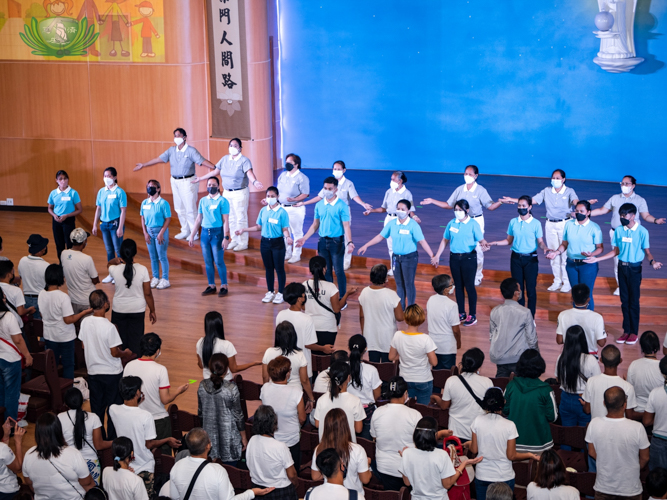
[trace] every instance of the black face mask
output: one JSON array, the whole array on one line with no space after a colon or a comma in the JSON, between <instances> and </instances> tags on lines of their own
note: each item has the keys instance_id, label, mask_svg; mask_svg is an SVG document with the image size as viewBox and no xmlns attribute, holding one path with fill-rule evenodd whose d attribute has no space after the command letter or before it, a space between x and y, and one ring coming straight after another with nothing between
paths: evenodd
<instances>
[{"instance_id":1,"label":"black face mask","mask_svg":"<svg viewBox=\"0 0 667 500\"><path fill-rule=\"evenodd\" d=\"M211 186L207 188L208 193L212 195L214 195L218 193L218 189L220 189L216 186Z\"/></svg>"},{"instance_id":2,"label":"black face mask","mask_svg":"<svg viewBox=\"0 0 667 500\"><path fill-rule=\"evenodd\" d=\"M294 165L290 163L286 163L285 165L285 169L289 172L293 170L294 166Z\"/></svg>"},{"instance_id":3,"label":"black face mask","mask_svg":"<svg viewBox=\"0 0 667 500\"><path fill-rule=\"evenodd\" d=\"M620 222L622 226L627 226L631 223L630 222L628 219L624 218L620 218Z\"/></svg>"},{"instance_id":4,"label":"black face mask","mask_svg":"<svg viewBox=\"0 0 667 500\"><path fill-rule=\"evenodd\" d=\"M587 218L586 214L576 213L576 217L577 221L582 222Z\"/></svg>"},{"instance_id":5,"label":"black face mask","mask_svg":"<svg viewBox=\"0 0 667 500\"><path fill-rule=\"evenodd\" d=\"M528 208L518 208L518 213L522 216L524 216L528 214L529 210Z\"/></svg>"},{"instance_id":6,"label":"black face mask","mask_svg":"<svg viewBox=\"0 0 667 500\"><path fill-rule=\"evenodd\" d=\"M157 192L157 188L154 186L149 186L147 189L147 194L150 196L154 196Z\"/></svg>"},{"instance_id":7,"label":"black face mask","mask_svg":"<svg viewBox=\"0 0 667 500\"><path fill-rule=\"evenodd\" d=\"M343 479L346 479L348 470L348 467L343 465L341 465L343 475Z\"/></svg>"}]
</instances>

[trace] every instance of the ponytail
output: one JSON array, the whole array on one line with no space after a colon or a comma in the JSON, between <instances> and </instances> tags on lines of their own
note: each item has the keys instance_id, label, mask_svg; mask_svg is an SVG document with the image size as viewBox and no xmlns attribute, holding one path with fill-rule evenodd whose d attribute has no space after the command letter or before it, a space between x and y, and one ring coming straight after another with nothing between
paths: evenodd
<instances>
[{"instance_id":1,"label":"ponytail","mask_svg":"<svg viewBox=\"0 0 667 500\"><path fill-rule=\"evenodd\" d=\"M211 373L211 381L215 389L218 390L222 385L225 377L229 369L229 364L228 357L221 353L216 353L211 356L208 367Z\"/></svg>"},{"instance_id":2,"label":"ponytail","mask_svg":"<svg viewBox=\"0 0 667 500\"><path fill-rule=\"evenodd\" d=\"M124 437L118 437L113 440L112 447L112 452L114 456L113 463L113 470L116 471L121 468L120 462L130 458L133 452L133 445L131 439Z\"/></svg>"},{"instance_id":3,"label":"ponytail","mask_svg":"<svg viewBox=\"0 0 667 500\"><path fill-rule=\"evenodd\" d=\"M83 446L86 432L85 425L85 420L87 416L86 412L82 410L83 398L81 391L77 387L72 387L65 392L64 402L70 410L75 410L74 428L73 433L75 445L78 450L81 450Z\"/></svg>"},{"instance_id":4,"label":"ponytail","mask_svg":"<svg viewBox=\"0 0 667 500\"><path fill-rule=\"evenodd\" d=\"M326 267L326 261L324 257L320 256L315 256L310 259L309 264L309 269L313 277L313 290L319 298L319 285L320 281L325 281L325 277L324 270Z\"/></svg>"},{"instance_id":5,"label":"ponytail","mask_svg":"<svg viewBox=\"0 0 667 500\"><path fill-rule=\"evenodd\" d=\"M345 362L335 362L331 364L329 371L329 389L331 400L333 401L342 393L342 387L347 381L350 376L350 365Z\"/></svg>"},{"instance_id":6,"label":"ponytail","mask_svg":"<svg viewBox=\"0 0 667 500\"><path fill-rule=\"evenodd\" d=\"M131 239L126 239L121 244L119 253L121 258L125 264L125 268L123 272L123 275L126 281L126 287L130 288L132 284L134 274L133 261L137 251L137 247L135 241Z\"/></svg>"},{"instance_id":7,"label":"ponytail","mask_svg":"<svg viewBox=\"0 0 667 500\"><path fill-rule=\"evenodd\" d=\"M351 385L358 389L362 389L363 382L361 374L361 359L367 347L367 342L363 335L357 334L349 338L348 346L350 351L349 360L351 375Z\"/></svg>"}]
</instances>

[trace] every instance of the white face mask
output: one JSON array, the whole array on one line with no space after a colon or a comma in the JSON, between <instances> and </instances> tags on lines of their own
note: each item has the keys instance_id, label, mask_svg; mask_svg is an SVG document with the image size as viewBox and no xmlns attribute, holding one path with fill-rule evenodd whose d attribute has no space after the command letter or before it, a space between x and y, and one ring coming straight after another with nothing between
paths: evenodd
<instances>
[{"instance_id":1,"label":"white face mask","mask_svg":"<svg viewBox=\"0 0 667 500\"><path fill-rule=\"evenodd\" d=\"M175 136L174 141L177 146L179 146L184 142L184 138L180 137L176 137Z\"/></svg>"},{"instance_id":2,"label":"white face mask","mask_svg":"<svg viewBox=\"0 0 667 500\"><path fill-rule=\"evenodd\" d=\"M335 192L328 190L325 189L323 193L325 198L328 200L329 199L333 198Z\"/></svg>"},{"instance_id":3,"label":"white face mask","mask_svg":"<svg viewBox=\"0 0 667 500\"><path fill-rule=\"evenodd\" d=\"M563 181L559 179L552 179L551 182L552 187L556 188L554 189L559 189L562 187L563 183Z\"/></svg>"},{"instance_id":4,"label":"white face mask","mask_svg":"<svg viewBox=\"0 0 667 500\"><path fill-rule=\"evenodd\" d=\"M399 186L398 183L392 180L390 183L390 187L392 190L396 190L398 187Z\"/></svg>"},{"instance_id":5,"label":"white face mask","mask_svg":"<svg viewBox=\"0 0 667 500\"><path fill-rule=\"evenodd\" d=\"M269 206L274 206L277 202L278 201L277 198L266 197L266 201Z\"/></svg>"},{"instance_id":6,"label":"white face mask","mask_svg":"<svg viewBox=\"0 0 667 500\"><path fill-rule=\"evenodd\" d=\"M333 176L337 179L341 179L344 174L345 173L341 170L333 170Z\"/></svg>"},{"instance_id":7,"label":"white face mask","mask_svg":"<svg viewBox=\"0 0 667 500\"><path fill-rule=\"evenodd\" d=\"M621 188L623 194L629 194L632 192L632 188L633 187L629 186L622 185Z\"/></svg>"},{"instance_id":8,"label":"white face mask","mask_svg":"<svg viewBox=\"0 0 667 500\"><path fill-rule=\"evenodd\" d=\"M475 182L475 178L469 175L464 175L464 180L466 184L471 184Z\"/></svg>"},{"instance_id":9,"label":"white face mask","mask_svg":"<svg viewBox=\"0 0 667 500\"><path fill-rule=\"evenodd\" d=\"M408 215L409 214L405 211L399 210L398 209L396 213L399 219L405 219Z\"/></svg>"},{"instance_id":10,"label":"white face mask","mask_svg":"<svg viewBox=\"0 0 667 500\"><path fill-rule=\"evenodd\" d=\"M109 177L104 177L104 181L106 185L110 187L111 186L115 183L114 179Z\"/></svg>"},{"instance_id":11,"label":"white face mask","mask_svg":"<svg viewBox=\"0 0 667 500\"><path fill-rule=\"evenodd\" d=\"M460 210L456 210L455 209L454 214L457 220L460 220L464 219L466 215L464 211Z\"/></svg>"},{"instance_id":12,"label":"white face mask","mask_svg":"<svg viewBox=\"0 0 667 500\"><path fill-rule=\"evenodd\" d=\"M239 154L239 150L237 148L230 146L229 149L229 154L232 156L236 156Z\"/></svg>"}]
</instances>

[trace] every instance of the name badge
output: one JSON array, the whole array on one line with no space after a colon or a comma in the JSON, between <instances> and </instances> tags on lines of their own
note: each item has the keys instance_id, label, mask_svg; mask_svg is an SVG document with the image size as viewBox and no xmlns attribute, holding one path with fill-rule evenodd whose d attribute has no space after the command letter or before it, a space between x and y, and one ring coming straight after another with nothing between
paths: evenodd
<instances>
[{"instance_id":1,"label":"name badge","mask_svg":"<svg viewBox=\"0 0 667 500\"><path fill-rule=\"evenodd\" d=\"M116 199L117 197L117 195L115 194L110 194L112 195L108 195L107 198L108 199Z\"/></svg>"},{"instance_id":2,"label":"name badge","mask_svg":"<svg viewBox=\"0 0 667 500\"><path fill-rule=\"evenodd\" d=\"M632 237L622 237L622 242L625 243L632 243Z\"/></svg>"},{"instance_id":3,"label":"name badge","mask_svg":"<svg viewBox=\"0 0 667 500\"><path fill-rule=\"evenodd\" d=\"M401 229L400 231L399 229L399 234L405 235L409 235L410 233L410 231L405 229Z\"/></svg>"},{"instance_id":4,"label":"name badge","mask_svg":"<svg viewBox=\"0 0 667 500\"><path fill-rule=\"evenodd\" d=\"M209 206L209 210L214 210L218 208L218 207L217 203L216 205L213 205Z\"/></svg>"},{"instance_id":5,"label":"name badge","mask_svg":"<svg viewBox=\"0 0 667 500\"><path fill-rule=\"evenodd\" d=\"M457 233L459 232L459 229L454 227L450 227L450 232Z\"/></svg>"},{"instance_id":6,"label":"name badge","mask_svg":"<svg viewBox=\"0 0 667 500\"><path fill-rule=\"evenodd\" d=\"M273 224L277 224L279 221L277 219L269 218L268 221Z\"/></svg>"},{"instance_id":7,"label":"name badge","mask_svg":"<svg viewBox=\"0 0 667 500\"><path fill-rule=\"evenodd\" d=\"M63 196L62 198L61 196L61 201L71 201L71 197L67 196Z\"/></svg>"},{"instance_id":8,"label":"name badge","mask_svg":"<svg viewBox=\"0 0 667 500\"><path fill-rule=\"evenodd\" d=\"M143 205L143 210L150 210L152 208L151 205Z\"/></svg>"}]
</instances>

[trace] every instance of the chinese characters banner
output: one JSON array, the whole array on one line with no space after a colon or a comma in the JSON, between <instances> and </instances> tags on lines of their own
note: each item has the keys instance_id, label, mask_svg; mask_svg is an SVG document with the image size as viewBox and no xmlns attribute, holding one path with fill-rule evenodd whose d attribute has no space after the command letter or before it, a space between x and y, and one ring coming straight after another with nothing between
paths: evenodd
<instances>
[{"instance_id":1,"label":"chinese characters banner","mask_svg":"<svg viewBox=\"0 0 667 500\"><path fill-rule=\"evenodd\" d=\"M247 71L245 47L245 25L243 0L207 0L208 10L208 33L210 64L212 116L212 137L238 137L242 139L250 139L250 125L248 105Z\"/></svg>"}]
</instances>

